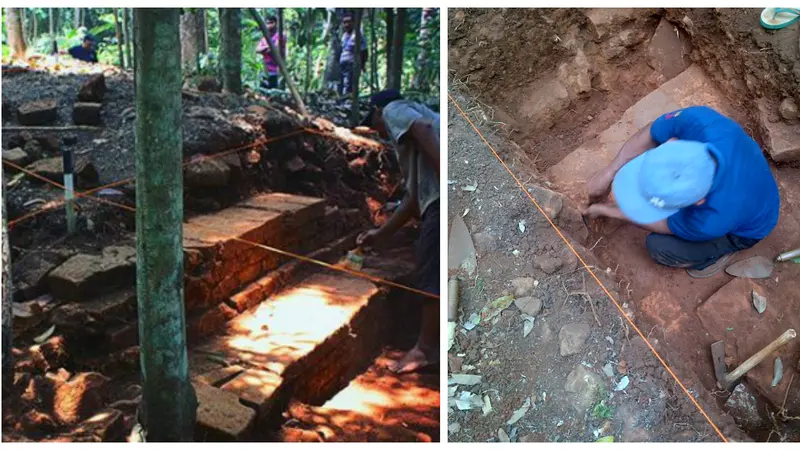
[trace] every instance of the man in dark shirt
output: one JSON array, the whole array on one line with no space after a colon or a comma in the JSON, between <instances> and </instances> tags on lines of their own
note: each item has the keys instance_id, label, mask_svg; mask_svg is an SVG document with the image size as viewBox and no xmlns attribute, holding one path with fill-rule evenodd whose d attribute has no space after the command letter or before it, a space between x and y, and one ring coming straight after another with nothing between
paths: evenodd
<instances>
[{"instance_id":1,"label":"man in dark shirt","mask_svg":"<svg viewBox=\"0 0 800 450\"><path fill-rule=\"evenodd\" d=\"M90 35L86 35L83 39L81 44L70 48L68 51L73 58L84 61L94 63L98 62L97 54L94 48L94 38Z\"/></svg>"}]
</instances>

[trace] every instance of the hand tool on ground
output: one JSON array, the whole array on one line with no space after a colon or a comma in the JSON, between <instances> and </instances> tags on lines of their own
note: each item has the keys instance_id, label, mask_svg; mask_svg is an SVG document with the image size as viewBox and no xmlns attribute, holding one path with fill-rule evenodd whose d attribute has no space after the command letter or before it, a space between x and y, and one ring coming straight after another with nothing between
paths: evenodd
<instances>
[{"instance_id":1,"label":"hand tool on ground","mask_svg":"<svg viewBox=\"0 0 800 450\"><path fill-rule=\"evenodd\" d=\"M459 281L457 277L453 277L449 280L448 291L448 351L451 349L454 343L456 324L458 313L459 285Z\"/></svg>"},{"instance_id":2,"label":"hand tool on ground","mask_svg":"<svg viewBox=\"0 0 800 450\"><path fill-rule=\"evenodd\" d=\"M774 263L765 257L760 256L756 256L735 263L726 268L726 272L730 275L738 277L749 278L768 278L771 274L774 267Z\"/></svg>"},{"instance_id":3,"label":"hand tool on ground","mask_svg":"<svg viewBox=\"0 0 800 450\"><path fill-rule=\"evenodd\" d=\"M776 258L776 262L783 262L791 260L800 257L800 248L798 248L793 250L785 252L781 254Z\"/></svg>"},{"instance_id":4,"label":"hand tool on ground","mask_svg":"<svg viewBox=\"0 0 800 450\"><path fill-rule=\"evenodd\" d=\"M721 389L729 390L738 379L760 363L772 353L796 337L796 333L794 329L789 329L757 353L749 358L731 372L727 374L727 368L725 362L725 346L724 341L718 341L711 345L711 350L713 363L718 385Z\"/></svg>"}]
</instances>

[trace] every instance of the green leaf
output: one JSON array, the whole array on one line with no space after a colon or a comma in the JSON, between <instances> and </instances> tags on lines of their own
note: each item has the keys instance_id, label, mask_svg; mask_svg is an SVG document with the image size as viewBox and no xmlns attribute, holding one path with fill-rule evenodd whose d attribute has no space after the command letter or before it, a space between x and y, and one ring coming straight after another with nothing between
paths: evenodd
<instances>
[{"instance_id":1,"label":"green leaf","mask_svg":"<svg viewBox=\"0 0 800 450\"><path fill-rule=\"evenodd\" d=\"M594 442L598 443L613 443L614 441L614 437L612 436L604 436L606 437L599 438L599 439Z\"/></svg>"},{"instance_id":2,"label":"green leaf","mask_svg":"<svg viewBox=\"0 0 800 450\"><path fill-rule=\"evenodd\" d=\"M728 327L727 326L726 331L732 331L735 329L732 327Z\"/></svg>"}]
</instances>

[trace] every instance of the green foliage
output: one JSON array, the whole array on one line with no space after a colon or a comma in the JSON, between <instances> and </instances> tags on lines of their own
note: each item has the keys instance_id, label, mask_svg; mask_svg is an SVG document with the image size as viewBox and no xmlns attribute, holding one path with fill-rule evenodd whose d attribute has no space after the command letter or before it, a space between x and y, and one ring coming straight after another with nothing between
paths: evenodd
<instances>
[{"instance_id":1,"label":"green foliage","mask_svg":"<svg viewBox=\"0 0 800 450\"><path fill-rule=\"evenodd\" d=\"M612 418L613 414L613 407L607 406L605 403L605 398L595 405L592 411L593 417L597 419L608 419Z\"/></svg>"}]
</instances>

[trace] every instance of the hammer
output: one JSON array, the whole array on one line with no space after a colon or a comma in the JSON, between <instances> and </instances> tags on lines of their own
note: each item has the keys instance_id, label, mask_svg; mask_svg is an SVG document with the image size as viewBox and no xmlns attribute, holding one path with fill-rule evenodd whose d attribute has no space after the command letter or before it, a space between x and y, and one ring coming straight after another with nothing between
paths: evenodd
<instances>
[{"instance_id":1,"label":"hammer","mask_svg":"<svg viewBox=\"0 0 800 450\"><path fill-rule=\"evenodd\" d=\"M796 333L794 329L789 329L760 351L748 359L730 373L726 373L727 369L725 362L725 348L724 341L718 341L711 345L711 352L718 386L722 389L729 390L735 382L745 374L764 360L769 355L796 337Z\"/></svg>"}]
</instances>

